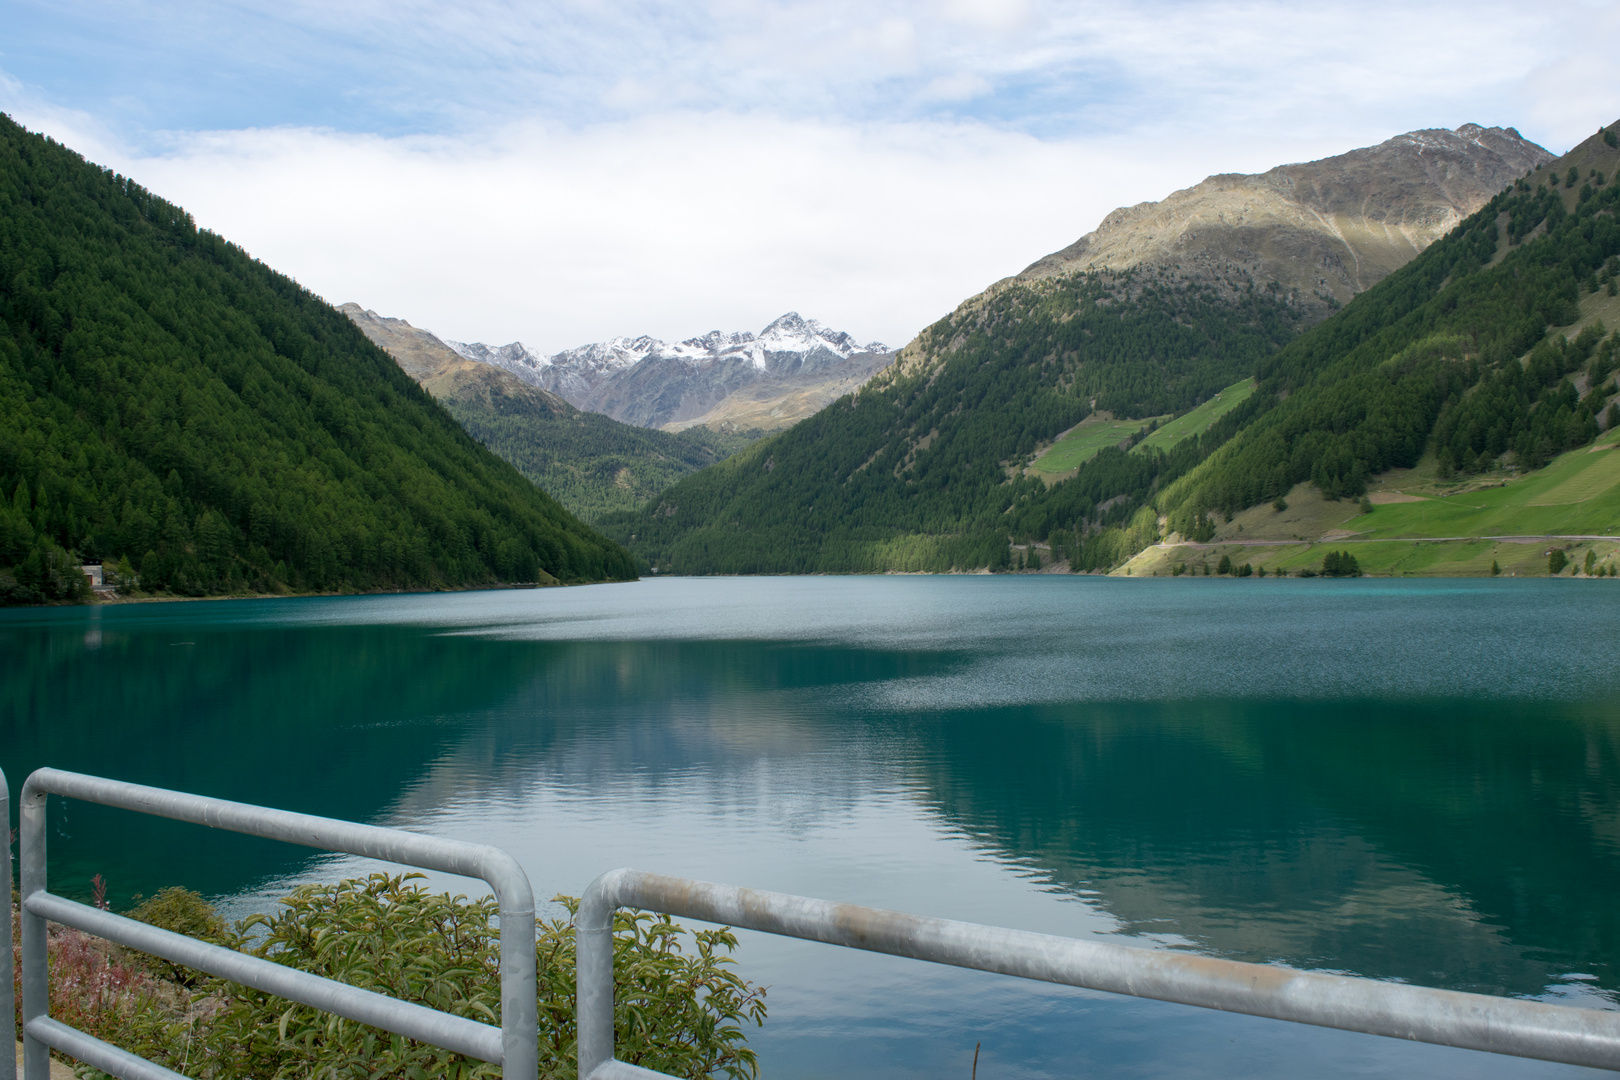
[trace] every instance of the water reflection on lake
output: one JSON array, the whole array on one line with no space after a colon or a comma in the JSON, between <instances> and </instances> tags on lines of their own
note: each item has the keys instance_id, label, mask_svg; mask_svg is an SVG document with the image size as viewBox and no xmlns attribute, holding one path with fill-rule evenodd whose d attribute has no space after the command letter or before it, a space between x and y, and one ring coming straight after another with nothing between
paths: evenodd
<instances>
[{"instance_id":1,"label":"water reflection on lake","mask_svg":"<svg viewBox=\"0 0 1620 1080\"><path fill-rule=\"evenodd\" d=\"M1131 581L1001 577L684 579L551 591L127 606L0 613L0 762L14 783L40 764L497 843L520 857L541 895L579 892L598 871L626 864L951 917L1500 994L1548 997L1612 1009L1620 980L1620 700L1620 587L1600 582ZM1577 1070L1121 999L747 934L740 958L747 975L771 984L769 1025L753 1038L770 1077L966 1075L978 1041L982 1076L1351 1076L1373 1071L1459 1076L1577 1075ZM108 876L116 903L173 882L201 889L244 911L296 881L364 871L363 863L52 800L51 875L60 892L87 896L91 874Z\"/></svg>"}]
</instances>

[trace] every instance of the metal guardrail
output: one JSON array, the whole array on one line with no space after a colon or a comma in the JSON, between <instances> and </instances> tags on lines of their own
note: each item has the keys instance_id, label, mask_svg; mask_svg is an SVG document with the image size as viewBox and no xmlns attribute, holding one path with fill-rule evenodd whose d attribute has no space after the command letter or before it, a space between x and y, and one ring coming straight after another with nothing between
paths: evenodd
<instances>
[{"instance_id":1,"label":"metal guardrail","mask_svg":"<svg viewBox=\"0 0 1620 1080\"><path fill-rule=\"evenodd\" d=\"M599 876L587 889L577 916L578 1062L583 1080L647 1080L665 1075L614 1059L613 914L620 907L633 907L681 917L949 965L1170 1002L1450 1046L1608 1069L1620 1069L1620 1013L1436 989L985 926L619 868Z\"/></svg>"},{"instance_id":2,"label":"metal guardrail","mask_svg":"<svg viewBox=\"0 0 1620 1080\"><path fill-rule=\"evenodd\" d=\"M4 1016L3 1024L11 1035L6 1044L15 1046L16 1038L15 982L13 935L13 921L11 915L11 893L12 889L10 803L9 787L4 772L0 769L0 836L6 840L3 864L0 868L0 889L3 893L7 904L0 940L0 1010ZM0 1080L16 1080L16 1054L0 1054Z\"/></svg>"},{"instance_id":3,"label":"metal guardrail","mask_svg":"<svg viewBox=\"0 0 1620 1080\"><path fill-rule=\"evenodd\" d=\"M26 781L21 792L21 949L24 1080L49 1080L49 1049L54 1048L124 1080L185 1080L179 1075L48 1017L46 921L53 921L262 991L502 1066L506 1080L535 1080L538 1072L537 1013L533 892L526 875L512 856L498 848L215 799L52 769L38 769ZM51 794L252 835L481 879L490 885L500 905L501 1028L406 1002L199 941L53 895L46 890L46 801ZM4 992L9 998L12 980L6 978Z\"/></svg>"},{"instance_id":4,"label":"metal guardrail","mask_svg":"<svg viewBox=\"0 0 1620 1080\"><path fill-rule=\"evenodd\" d=\"M508 1080L534 1080L538 1067L533 896L527 877L512 857L500 849L164 790L43 768L25 782L21 802L23 1044L25 1080L47 1080L52 1047L124 1080L185 1080L174 1073L48 1017L45 925L48 919L288 999L501 1065ZM56 896L46 890L46 798L49 793L228 830L483 879L494 889L501 912L502 1027L498 1029L207 944ZM1042 981L1333 1028L1620 1071L1620 1013L1308 972L941 919L619 868L598 877L585 892L576 920L578 1064L584 1080L656 1080L667 1075L614 1059L613 916L619 907L631 907L751 930ZM0 1007L12 1028L11 922L6 918L0 957ZM9 789L0 771L0 834L9 837ZM15 1080L15 1055L0 1055L0 1080ZM0 888L10 894L10 853L0 866Z\"/></svg>"}]
</instances>

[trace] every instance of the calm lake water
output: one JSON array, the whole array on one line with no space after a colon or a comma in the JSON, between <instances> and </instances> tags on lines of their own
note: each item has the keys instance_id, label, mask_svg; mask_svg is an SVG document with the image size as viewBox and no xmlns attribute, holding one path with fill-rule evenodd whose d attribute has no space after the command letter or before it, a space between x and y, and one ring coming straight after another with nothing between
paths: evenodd
<instances>
[{"instance_id":1,"label":"calm lake water","mask_svg":"<svg viewBox=\"0 0 1620 1080\"><path fill-rule=\"evenodd\" d=\"M1580 581L1151 581L1005 575L1001 577L684 579L542 591L145 605L0 613L0 760L14 787L43 764L265 804L496 843L520 858L540 895L578 894L597 872L625 865L1021 928L1603 1008L1620 1006L1620 586ZM769 986L770 1021L750 1038L774 1078L967 1076L976 1042L980 1077L1579 1076L1579 1070L1088 993L755 935L742 935L741 970ZM50 871L54 890L84 898L94 873L107 875L115 907L169 883L200 889L238 913L267 905L291 883L364 873L365 863L53 799Z\"/></svg>"}]
</instances>

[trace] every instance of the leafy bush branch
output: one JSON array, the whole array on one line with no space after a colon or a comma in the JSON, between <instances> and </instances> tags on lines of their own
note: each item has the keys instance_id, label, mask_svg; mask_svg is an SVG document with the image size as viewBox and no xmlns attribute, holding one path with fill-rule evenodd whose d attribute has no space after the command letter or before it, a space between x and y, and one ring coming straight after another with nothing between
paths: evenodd
<instances>
[{"instance_id":1,"label":"leafy bush branch","mask_svg":"<svg viewBox=\"0 0 1620 1080\"><path fill-rule=\"evenodd\" d=\"M129 914L142 921L223 944L287 966L492 1025L500 1022L498 906L494 900L431 893L416 881L422 875L373 875L365 879L298 887L270 914L252 916L228 930L202 897L177 889L166 890ZM414 1080L427 1076L474 1080L500 1076L500 1067L136 954L127 954L130 989L102 1014L75 1025L160 1064L206 1080L291 1080ZM737 1080L758 1076L757 1057L745 1044L745 1028L765 1022L765 989L738 975L730 954L738 943L729 929L688 932L666 916L629 910L616 915L614 936L617 1056L624 1061L693 1080L719 1075ZM541 1078L576 1075L575 934L571 919L537 922L537 1003ZM80 1065L84 1080L100 1080L103 1075ZM577 900L557 897L573 914Z\"/></svg>"}]
</instances>

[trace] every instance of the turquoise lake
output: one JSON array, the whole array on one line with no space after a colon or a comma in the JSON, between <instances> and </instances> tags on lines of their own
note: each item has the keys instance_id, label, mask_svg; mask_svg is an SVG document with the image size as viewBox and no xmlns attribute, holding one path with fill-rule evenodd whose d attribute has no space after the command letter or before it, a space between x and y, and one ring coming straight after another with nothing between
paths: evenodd
<instances>
[{"instance_id":1,"label":"turquoise lake","mask_svg":"<svg viewBox=\"0 0 1620 1080\"><path fill-rule=\"evenodd\" d=\"M129 605L0 612L0 763L14 787L42 765L497 844L520 858L540 895L578 894L598 872L624 865L953 918L1599 1008L1620 1008L1620 585L1600 581L1126 580L1040 576L687 579L535 591ZM1571 1077L1601 1073L1095 994L744 933L738 957L742 973L769 986L770 1021L750 1037L768 1078L967 1076L978 1043L980 1077ZM52 799L51 887L82 899L103 873L116 908L169 883L200 889L236 914L267 906L292 883L365 873L373 864ZM469 892L477 883L447 877L434 884Z\"/></svg>"}]
</instances>

